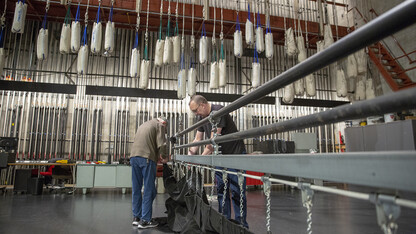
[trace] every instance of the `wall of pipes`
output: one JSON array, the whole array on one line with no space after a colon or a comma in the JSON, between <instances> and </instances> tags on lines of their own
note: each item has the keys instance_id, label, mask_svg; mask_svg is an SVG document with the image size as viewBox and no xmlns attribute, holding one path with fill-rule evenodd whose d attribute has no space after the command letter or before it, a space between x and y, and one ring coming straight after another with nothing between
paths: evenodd
<instances>
[{"instance_id":1,"label":"wall of pipes","mask_svg":"<svg viewBox=\"0 0 416 234\"><path fill-rule=\"evenodd\" d=\"M36 60L36 38L41 22L27 20L24 34L10 33L10 22L6 22L7 33L4 46L7 57L3 75L7 79L19 81L67 84L77 84L77 95L10 91L1 91L0 104L0 136L19 138L17 160L46 160L50 158L69 158L83 161L92 160L116 161L129 156L132 142L137 128L141 123L161 114L167 116L170 121L168 135L173 136L178 130L186 128L195 122L195 117L188 109L189 96L182 100L101 96L85 95L85 85L90 85L131 88L138 88L138 78L130 78L129 73L130 60L135 36L135 30L116 28L115 49L111 55L89 55L88 71L86 75L78 75L76 69L77 54L59 54L59 40L62 23L48 22L49 36L49 44L48 59L43 61ZM209 90L209 65L195 64L197 72L196 92L206 92L230 94L244 94L251 91L251 70L252 56L247 56L238 61L233 54L233 40L225 40L224 45L228 78L226 87L213 90ZM276 105L251 104L232 113L237 126L241 130L285 120L322 111L327 108L306 107L281 105L279 98L283 96L283 89L270 95L276 98ZM283 46L274 44L274 59L259 58L261 65L261 85L297 64L297 59L287 57ZM151 62L149 89L171 90L177 87L178 64L157 67ZM316 97L299 96L303 98L334 100L348 100L348 98L339 98L336 94L334 77L328 67L315 73L317 93ZM339 124L301 130L318 133L318 152L333 152L338 138ZM305 20L319 22L317 5L311 1L300 1L301 17ZM327 9L330 23L344 26L353 22L345 19L343 7L329 5ZM293 6L282 0L271 1L271 15L293 17ZM157 37L157 33L149 33L149 59L153 62ZM290 133L263 136L260 140L273 139L290 140ZM224 1L224 8L234 9L236 5L236 1ZM185 46L186 64L190 64L190 46ZM253 151L252 140L245 140L249 154ZM140 51L144 51L144 33L140 33ZM317 50L307 47L308 56L315 54ZM247 2L239 1L241 10L246 10ZM188 141L195 136L191 132L183 141ZM260 4L259 13L265 13L264 5ZM190 45L190 36L185 36L185 44ZM209 48L208 58L212 57L213 49ZM197 58L198 43L193 57ZM215 1L219 7L222 1Z\"/></svg>"}]
</instances>

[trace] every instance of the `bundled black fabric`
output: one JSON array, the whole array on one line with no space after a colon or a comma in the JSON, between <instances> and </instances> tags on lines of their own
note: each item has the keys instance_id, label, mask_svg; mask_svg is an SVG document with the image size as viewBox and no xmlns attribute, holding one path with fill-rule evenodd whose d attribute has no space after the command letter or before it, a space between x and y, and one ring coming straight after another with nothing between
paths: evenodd
<instances>
[{"instance_id":1,"label":"bundled black fabric","mask_svg":"<svg viewBox=\"0 0 416 234\"><path fill-rule=\"evenodd\" d=\"M228 234L237 233L241 234L246 233L251 233L250 231L237 223L229 220L209 205L205 192L196 191L196 173L194 172L188 174L188 181L185 176L177 182L174 177L171 169L164 163L163 174L165 188L170 196L165 203L168 215L168 224L171 230L175 232L184 233L226 233ZM199 175L198 183L201 185L201 176Z\"/></svg>"}]
</instances>

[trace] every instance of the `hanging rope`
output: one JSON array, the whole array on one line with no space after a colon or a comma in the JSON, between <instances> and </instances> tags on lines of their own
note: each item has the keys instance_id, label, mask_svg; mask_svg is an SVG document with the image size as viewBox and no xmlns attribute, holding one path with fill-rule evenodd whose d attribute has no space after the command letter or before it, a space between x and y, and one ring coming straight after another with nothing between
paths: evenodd
<instances>
[{"instance_id":1,"label":"hanging rope","mask_svg":"<svg viewBox=\"0 0 416 234\"><path fill-rule=\"evenodd\" d=\"M111 0L111 6L110 10L109 17L108 21L112 22L113 20L113 10L114 0Z\"/></svg>"},{"instance_id":2,"label":"hanging rope","mask_svg":"<svg viewBox=\"0 0 416 234\"><path fill-rule=\"evenodd\" d=\"M168 9L168 19L167 28L166 33L167 31L166 38L170 37L170 24L171 8L171 0L169 0L168 3L169 4Z\"/></svg>"},{"instance_id":3,"label":"hanging rope","mask_svg":"<svg viewBox=\"0 0 416 234\"><path fill-rule=\"evenodd\" d=\"M89 0L88 0L87 5L85 16L84 23L85 21L85 25L82 39L84 47L86 44L87 46L87 34L88 18L88 14L89 4Z\"/></svg>"},{"instance_id":4,"label":"hanging rope","mask_svg":"<svg viewBox=\"0 0 416 234\"><path fill-rule=\"evenodd\" d=\"M42 28L45 29L46 29L47 20L47 16L50 5L50 0L47 0L45 9L45 13L42 24Z\"/></svg>"},{"instance_id":5,"label":"hanging rope","mask_svg":"<svg viewBox=\"0 0 416 234\"><path fill-rule=\"evenodd\" d=\"M66 13L65 20L64 18L64 23L67 25L71 23L71 17L70 6L70 2L68 2L68 9Z\"/></svg>"},{"instance_id":6,"label":"hanging rope","mask_svg":"<svg viewBox=\"0 0 416 234\"><path fill-rule=\"evenodd\" d=\"M240 27L239 16L239 10L240 6L239 5L239 1L237 0L237 9L236 14L237 12L236 28L237 31L241 31Z\"/></svg>"},{"instance_id":7,"label":"hanging rope","mask_svg":"<svg viewBox=\"0 0 416 234\"><path fill-rule=\"evenodd\" d=\"M79 23L80 19L80 1L78 1L77 12L76 11L75 21L78 21Z\"/></svg>"},{"instance_id":8,"label":"hanging rope","mask_svg":"<svg viewBox=\"0 0 416 234\"><path fill-rule=\"evenodd\" d=\"M224 42L223 25L223 1L221 1L221 29L220 36L221 44L220 55L220 59L224 60L225 59L224 50Z\"/></svg>"},{"instance_id":9,"label":"hanging rope","mask_svg":"<svg viewBox=\"0 0 416 234\"><path fill-rule=\"evenodd\" d=\"M101 4L101 0L99 0L99 5L96 17L96 23L98 24L100 21L100 12Z\"/></svg>"},{"instance_id":10,"label":"hanging rope","mask_svg":"<svg viewBox=\"0 0 416 234\"><path fill-rule=\"evenodd\" d=\"M149 13L149 4L150 0L148 0L147 3L147 7L146 24L145 41L145 42L144 59L148 61L149 60L148 55L148 29Z\"/></svg>"},{"instance_id":11,"label":"hanging rope","mask_svg":"<svg viewBox=\"0 0 416 234\"><path fill-rule=\"evenodd\" d=\"M254 54L254 61L257 63L259 63L258 54L257 50L257 46L255 43Z\"/></svg>"}]
</instances>

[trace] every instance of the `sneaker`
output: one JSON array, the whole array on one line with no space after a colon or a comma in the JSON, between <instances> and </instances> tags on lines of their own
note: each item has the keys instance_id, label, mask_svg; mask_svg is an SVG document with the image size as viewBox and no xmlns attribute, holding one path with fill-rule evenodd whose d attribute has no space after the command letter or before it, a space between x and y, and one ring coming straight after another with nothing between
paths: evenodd
<instances>
[{"instance_id":1,"label":"sneaker","mask_svg":"<svg viewBox=\"0 0 416 234\"><path fill-rule=\"evenodd\" d=\"M138 228L143 229L157 227L159 223L153 220L149 221L141 220L139 223Z\"/></svg>"},{"instance_id":2,"label":"sneaker","mask_svg":"<svg viewBox=\"0 0 416 234\"><path fill-rule=\"evenodd\" d=\"M134 226L138 226L140 221L140 218L136 217L134 217L132 224Z\"/></svg>"}]
</instances>

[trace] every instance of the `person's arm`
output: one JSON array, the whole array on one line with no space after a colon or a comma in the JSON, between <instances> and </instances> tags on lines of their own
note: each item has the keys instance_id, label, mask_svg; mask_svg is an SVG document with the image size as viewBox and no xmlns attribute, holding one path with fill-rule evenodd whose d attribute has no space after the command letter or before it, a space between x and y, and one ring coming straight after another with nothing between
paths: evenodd
<instances>
[{"instance_id":1,"label":"person's arm","mask_svg":"<svg viewBox=\"0 0 416 234\"><path fill-rule=\"evenodd\" d=\"M158 129L156 143L157 143L158 151L160 155L160 157L164 159L168 159L167 150L167 143L165 131L165 127L159 127Z\"/></svg>"},{"instance_id":2,"label":"person's arm","mask_svg":"<svg viewBox=\"0 0 416 234\"><path fill-rule=\"evenodd\" d=\"M193 142L197 142L202 140L203 138L203 136L204 132L198 131L197 132L193 141ZM188 151L188 155L194 155L198 152L199 146L193 146L195 147L190 147Z\"/></svg>"},{"instance_id":3,"label":"person's arm","mask_svg":"<svg viewBox=\"0 0 416 234\"><path fill-rule=\"evenodd\" d=\"M211 154L214 150L213 146L210 144L206 145L206 146L203 153L201 154L203 155L207 155ZM221 134L222 128L218 127L217 129L217 133L218 135ZM214 132L211 132L211 140L214 136Z\"/></svg>"}]
</instances>

